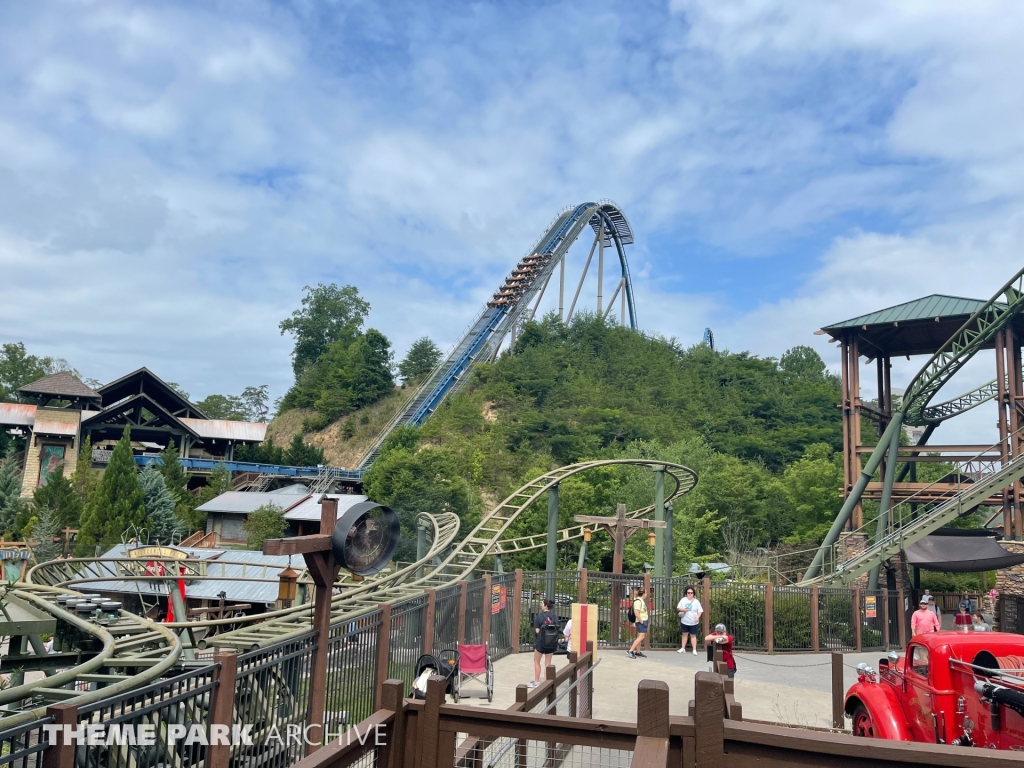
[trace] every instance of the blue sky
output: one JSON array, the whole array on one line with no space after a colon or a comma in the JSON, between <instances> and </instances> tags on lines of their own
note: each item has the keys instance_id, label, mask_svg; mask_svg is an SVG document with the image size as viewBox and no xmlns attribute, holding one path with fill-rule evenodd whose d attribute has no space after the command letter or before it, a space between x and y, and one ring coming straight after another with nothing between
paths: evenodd
<instances>
[{"instance_id":1,"label":"blue sky","mask_svg":"<svg viewBox=\"0 0 1024 768\"><path fill-rule=\"evenodd\" d=\"M67 357L87 375L104 381L144 363L198 397L267 382L277 396L290 384L289 341L276 331L310 282L355 283L372 304L370 323L390 336L400 356L420 334L449 345L561 207L610 197L620 203L637 235L629 254L641 326L691 344L711 325L720 346L774 356L797 343L815 344L833 366L839 358L813 331L827 323L934 292L987 297L1021 265L1024 181L1024 4L1016 2L827 2L732 0L620 3L120 2L0 3L0 251L2 340L23 340L34 352Z\"/></svg>"}]
</instances>

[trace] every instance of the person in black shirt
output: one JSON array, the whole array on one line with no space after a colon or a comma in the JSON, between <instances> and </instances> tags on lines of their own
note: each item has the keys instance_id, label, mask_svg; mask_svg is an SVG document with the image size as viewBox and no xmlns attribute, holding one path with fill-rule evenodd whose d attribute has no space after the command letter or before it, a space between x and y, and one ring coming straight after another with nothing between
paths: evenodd
<instances>
[{"instance_id":1,"label":"person in black shirt","mask_svg":"<svg viewBox=\"0 0 1024 768\"><path fill-rule=\"evenodd\" d=\"M550 598L545 598L542 602L542 612L535 617L533 624L536 638L534 656L534 680L528 684L528 688L534 688L540 685L541 679L541 670L551 664L553 652L557 650L558 626L558 617L552 612L553 604ZM554 632L549 628L554 627Z\"/></svg>"}]
</instances>

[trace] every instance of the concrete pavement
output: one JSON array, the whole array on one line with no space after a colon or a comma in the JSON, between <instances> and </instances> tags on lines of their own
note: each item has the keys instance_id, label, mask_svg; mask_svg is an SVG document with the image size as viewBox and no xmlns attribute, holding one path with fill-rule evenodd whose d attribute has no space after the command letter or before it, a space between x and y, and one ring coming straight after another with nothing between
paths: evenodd
<instances>
[{"instance_id":1,"label":"concrete pavement","mask_svg":"<svg viewBox=\"0 0 1024 768\"><path fill-rule=\"evenodd\" d=\"M742 704L744 717L794 726L831 727L831 659L829 654L780 654L776 655L736 653L735 697ZM709 670L705 655L679 654L674 651L649 651L646 658L630 659L623 650L600 650L598 656L602 663L594 672L594 715L596 719L636 721L637 685L644 679L664 680L670 686L670 712L674 715L686 715L688 702L694 697L694 677L696 672ZM485 702L483 685L471 683L464 684L462 704L503 709L514 703L516 686L533 679L533 656L531 652L510 655L495 663L495 692L493 704ZM864 661L876 667L882 653L845 654L844 691L856 681L856 664ZM565 657L555 656L555 666L560 669L566 662Z\"/></svg>"}]
</instances>

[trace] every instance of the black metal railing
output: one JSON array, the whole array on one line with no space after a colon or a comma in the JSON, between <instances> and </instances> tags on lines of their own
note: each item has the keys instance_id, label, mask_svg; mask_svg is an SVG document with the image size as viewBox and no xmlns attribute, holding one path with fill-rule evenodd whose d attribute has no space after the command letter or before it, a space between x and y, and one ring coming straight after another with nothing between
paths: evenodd
<instances>
[{"instance_id":1,"label":"black metal railing","mask_svg":"<svg viewBox=\"0 0 1024 768\"><path fill-rule=\"evenodd\" d=\"M761 583L731 583L712 581L709 612L711 627L720 622L726 625L727 631L735 638L735 648L747 650L758 650L767 648L765 633L765 585Z\"/></svg>"},{"instance_id":2,"label":"black metal railing","mask_svg":"<svg viewBox=\"0 0 1024 768\"><path fill-rule=\"evenodd\" d=\"M772 615L774 651L809 651L813 649L811 619L811 588L788 586L773 587L773 606Z\"/></svg>"},{"instance_id":3,"label":"black metal railing","mask_svg":"<svg viewBox=\"0 0 1024 768\"><path fill-rule=\"evenodd\" d=\"M36 768L41 765L41 755L49 746L44 726L53 723L53 717L44 717L32 722L10 728L0 729L0 767L7 768Z\"/></svg>"},{"instance_id":4,"label":"black metal railing","mask_svg":"<svg viewBox=\"0 0 1024 768\"><path fill-rule=\"evenodd\" d=\"M78 711L78 726L102 726L103 739L77 739L75 768L154 768L177 761L182 764L199 765L205 760L207 748L202 739L188 739L189 733L194 727L200 729L204 736L208 728L211 693L216 686L215 675L219 665L211 665L81 707Z\"/></svg>"},{"instance_id":5,"label":"black metal railing","mask_svg":"<svg viewBox=\"0 0 1024 768\"><path fill-rule=\"evenodd\" d=\"M832 588L820 588L818 594L818 618L820 650L837 651L852 651L856 649L854 601L852 591L848 589Z\"/></svg>"},{"instance_id":6,"label":"black metal railing","mask_svg":"<svg viewBox=\"0 0 1024 768\"><path fill-rule=\"evenodd\" d=\"M379 631L382 621L382 611L378 609L366 614L331 626L328 653L324 726L326 730L325 738L337 738L339 733L345 726L362 721L374 711L377 674Z\"/></svg>"},{"instance_id":7,"label":"black metal railing","mask_svg":"<svg viewBox=\"0 0 1024 768\"><path fill-rule=\"evenodd\" d=\"M467 599L464 624L464 640L466 644L480 645L483 641L483 607L485 583L483 579L467 582Z\"/></svg>"},{"instance_id":8,"label":"black metal railing","mask_svg":"<svg viewBox=\"0 0 1024 768\"><path fill-rule=\"evenodd\" d=\"M493 660L498 660L512 653L513 647L513 637L511 625L515 578L515 574L501 574L492 577L491 616L490 635L488 639L488 646Z\"/></svg>"},{"instance_id":9,"label":"black metal railing","mask_svg":"<svg viewBox=\"0 0 1024 768\"><path fill-rule=\"evenodd\" d=\"M458 638L459 605L460 599L460 585L456 585L436 591L433 636L433 647L435 651L456 647Z\"/></svg>"},{"instance_id":10,"label":"black metal railing","mask_svg":"<svg viewBox=\"0 0 1024 768\"><path fill-rule=\"evenodd\" d=\"M289 728L301 727L307 724L312 691L311 668L313 654L317 646L317 632L308 632L300 636L243 654L238 656L233 722L251 726L250 734L253 745L237 744L232 746L232 768L283 768L292 764L303 754L304 747L293 738L288 740Z\"/></svg>"},{"instance_id":11,"label":"black metal railing","mask_svg":"<svg viewBox=\"0 0 1024 768\"><path fill-rule=\"evenodd\" d=\"M389 642L388 678L401 680L405 683L406 691L410 690L413 681L416 663L422 653L424 633L424 622L426 617L427 599L425 594L393 605L391 615Z\"/></svg>"}]
</instances>

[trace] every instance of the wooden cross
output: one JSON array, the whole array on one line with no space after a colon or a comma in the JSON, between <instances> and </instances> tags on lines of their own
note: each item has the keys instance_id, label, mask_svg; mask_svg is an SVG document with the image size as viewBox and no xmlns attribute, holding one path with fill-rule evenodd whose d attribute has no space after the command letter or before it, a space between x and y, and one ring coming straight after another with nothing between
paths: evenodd
<instances>
[{"instance_id":1,"label":"wooden cross","mask_svg":"<svg viewBox=\"0 0 1024 768\"><path fill-rule=\"evenodd\" d=\"M311 668L312 692L308 719L310 744L307 749L307 755L317 750L322 741L322 726L325 706L327 675L327 663L333 590L340 568L334 557L331 544L331 537L337 522L337 500L324 497L321 502L320 534L280 539L269 539L264 542L263 553L269 555L302 555L315 586L314 611L313 625L318 634L317 646L313 653Z\"/></svg>"},{"instance_id":2,"label":"wooden cross","mask_svg":"<svg viewBox=\"0 0 1024 768\"><path fill-rule=\"evenodd\" d=\"M613 573L622 573L624 544L627 539L640 529L663 528L667 527L666 522L643 519L626 519L626 505L621 503L617 505L616 515L612 517L578 515L574 517L575 522L596 524L606 531L612 538L614 543L613 564Z\"/></svg>"}]
</instances>

